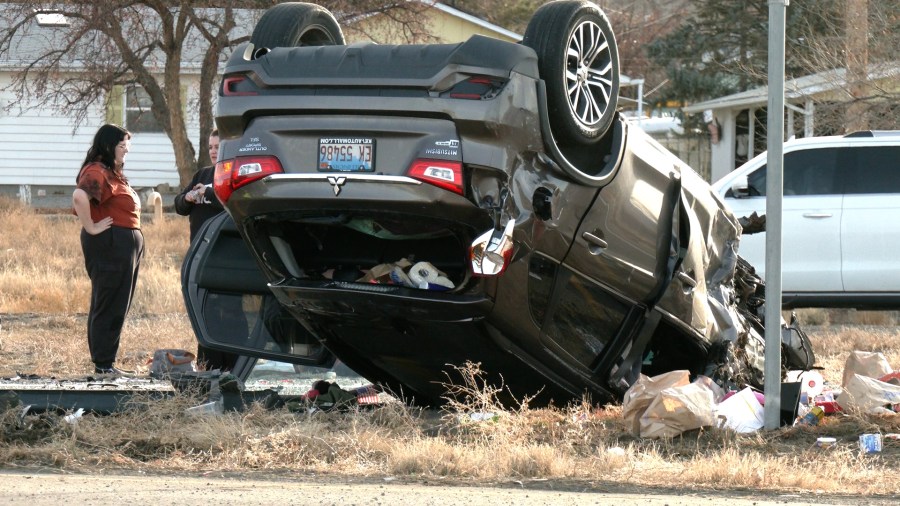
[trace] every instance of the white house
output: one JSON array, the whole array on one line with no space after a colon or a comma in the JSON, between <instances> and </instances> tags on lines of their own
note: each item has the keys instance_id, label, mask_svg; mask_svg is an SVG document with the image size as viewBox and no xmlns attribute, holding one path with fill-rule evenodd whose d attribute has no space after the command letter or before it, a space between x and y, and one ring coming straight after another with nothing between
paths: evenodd
<instances>
[{"instance_id":1,"label":"white house","mask_svg":"<svg viewBox=\"0 0 900 506\"><path fill-rule=\"evenodd\" d=\"M716 181L733 170L743 162L764 151L766 146L765 131L766 118L764 112L768 102L768 86L763 86L749 90L683 107L684 114L706 114L705 122L712 125L718 137L711 147L711 180ZM816 102L846 102L848 98L845 92L846 69L833 69L822 72L785 81L786 137L807 137L820 134L815 126ZM900 61L871 66L867 80L886 93L896 93L900 88Z\"/></svg>"},{"instance_id":2,"label":"white house","mask_svg":"<svg viewBox=\"0 0 900 506\"><path fill-rule=\"evenodd\" d=\"M11 50L0 58L0 115L0 148L5 154L0 160L0 194L13 195L38 207L68 207L76 175L98 127L107 122L119 124L135 133L126 163L126 173L132 185L147 194L153 189L179 189L179 179L171 141L152 119L147 107L146 96L140 88L129 90L115 89L106 104L92 108L86 120L78 127L73 126L73 118L48 108L15 107L8 111L4 109L17 98L9 87L15 74L38 54L54 44L67 27L64 19L57 15L43 18L44 23L34 22L11 46ZM437 2L424 2L428 7L426 19L434 39L443 42L459 42L476 33L513 41L521 40L522 36ZM183 57L181 80L186 99L187 129L195 135L190 139L195 148L199 146L199 119L193 104L197 103L201 54L186 44ZM262 11L238 11L235 16L241 19L231 36L250 32ZM73 73L83 68L78 60L67 63ZM378 22L378 17L359 21L365 23ZM0 4L0 14L7 8L9 4ZM0 15L0 24L5 23L4 16ZM36 100L30 100L29 105L37 104Z\"/></svg>"}]
</instances>

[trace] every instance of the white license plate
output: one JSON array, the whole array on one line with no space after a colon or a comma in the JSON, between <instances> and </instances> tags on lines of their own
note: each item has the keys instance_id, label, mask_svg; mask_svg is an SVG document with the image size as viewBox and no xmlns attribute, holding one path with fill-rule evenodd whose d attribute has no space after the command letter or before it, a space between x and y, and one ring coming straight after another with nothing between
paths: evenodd
<instances>
[{"instance_id":1,"label":"white license plate","mask_svg":"<svg viewBox=\"0 0 900 506\"><path fill-rule=\"evenodd\" d=\"M374 157L374 139L357 137L336 137L332 138L319 138L318 171L359 172L370 172L375 170Z\"/></svg>"}]
</instances>

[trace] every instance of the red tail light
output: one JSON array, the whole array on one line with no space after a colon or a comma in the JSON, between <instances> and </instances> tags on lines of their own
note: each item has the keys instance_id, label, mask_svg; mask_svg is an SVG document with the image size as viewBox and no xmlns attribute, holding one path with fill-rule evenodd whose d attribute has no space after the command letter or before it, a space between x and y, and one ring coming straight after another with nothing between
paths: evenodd
<instances>
[{"instance_id":1,"label":"red tail light","mask_svg":"<svg viewBox=\"0 0 900 506\"><path fill-rule=\"evenodd\" d=\"M258 95L258 92L252 89L253 85L252 81L245 75L225 77L222 83L222 94L225 96L249 96Z\"/></svg>"},{"instance_id":2,"label":"red tail light","mask_svg":"<svg viewBox=\"0 0 900 506\"><path fill-rule=\"evenodd\" d=\"M221 202L225 203L236 189L269 175L284 172L279 160L273 156L254 156L252 157L242 157L218 162L215 167L214 184L214 191Z\"/></svg>"},{"instance_id":3,"label":"red tail light","mask_svg":"<svg viewBox=\"0 0 900 506\"><path fill-rule=\"evenodd\" d=\"M496 97L505 84L506 80L484 76L473 76L466 80L459 82L450 89L442 93L441 96L455 99L478 100L487 100Z\"/></svg>"},{"instance_id":4,"label":"red tail light","mask_svg":"<svg viewBox=\"0 0 900 506\"><path fill-rule=\"evenodd\" d=\"M408 171L409 176L419 180L453 192L462 195L464 194L463 185L463 174L461 162L444 160L438 160L418 159L413 162Z\"/></svg>"}]
</instances>

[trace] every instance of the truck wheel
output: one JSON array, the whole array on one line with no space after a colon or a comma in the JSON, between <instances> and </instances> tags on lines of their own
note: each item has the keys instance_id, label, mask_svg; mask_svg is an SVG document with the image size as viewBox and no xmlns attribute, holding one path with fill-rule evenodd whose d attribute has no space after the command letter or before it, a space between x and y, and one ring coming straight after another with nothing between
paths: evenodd
<instances>
[{"instance_id":1,"label":"truck wheel","mask_svg":"<svg viewBox=\"0 0 900 506\"><path fill-rule=\"evenodd\" d=\"M553 1L542 6L535 12L526 29L522 44L536 50L540 76L546 83L549 118L554 135L560 143L593 144L602 138L612 124L616 111L620 82L618 51L611 25L604 12L590 1Z\"/></svg>"},{"instance_id":2,"label":"truck wheel","mask_svg":"<svg viewBox=\"0 0 900 506\"><path fill-rule=\"evenodd\" d=\"M296 2L290 2L277 5L267 10L256 25L249 41L257 48L256 58L260 56L270 49L277 47L287 47L341 45L345 44L344 36L334 16L326 9L315 4ZM259 49L265 49L260 54Z\"/></svg>"}]
</instances>

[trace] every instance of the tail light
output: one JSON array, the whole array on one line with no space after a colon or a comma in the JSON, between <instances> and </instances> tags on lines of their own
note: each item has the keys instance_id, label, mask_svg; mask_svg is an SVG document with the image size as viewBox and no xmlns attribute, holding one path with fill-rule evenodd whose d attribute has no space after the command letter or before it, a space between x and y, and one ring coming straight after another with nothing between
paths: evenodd
<instances>
[{"instance_id":1,"label":"tail light","mask_svg":"<svg viewBox=\"0 0 900 506\"><path fill-rule=\"evenodd\" d=\"M417 159L411 165L408 171L409 176L419 180L453 192L463 196L464 192L462 164L457 161L439 160Z\"/></svg>"},{"instance_id":2,"label":"tail light","mask_svg":"<svg viewBox=\"0 0 900 506\"><path fill-rule=\"evenodd\" d=\"M463 186L462 163L449 160L430 160L418 159L411 164L406 174L417 180L463 195Z\"/></svg>"},{"instance_id":3,"label":"tail light","mask_svg":"<svg viewBox=\"0 0 900 506\"><path fill-rule=\"evenodd\" d=\"M498 78L482 76L473 76L466 80L458 83L448 90L442 93L441 96L455 99L478 100L493 99L505 85L506 81Z\"/></svg>"},{"instance_id":4,"label":"tail light","mask_svg":"<svg viewBox=\"0 0 900 506\"><path fill-rule=\"evenodd\" d=\"M279 160L273 156L252 156L250 157L242 157L221 161L216 164L214 176L214 191L221 203L226 203L234 191L245 185L269 175L284 172Z\"/></svg>"},{"instance_id":5,"label":"tail light","mask_svg":"<svg viewBox=\"0 0 900 506\"><path fill-rule=\"evenodd\" d=\"M248 96L259 95L254 82L245 75L226 76L222 82L222 88L221 92L223 96Z\"/></svg>"}]
</instances>

